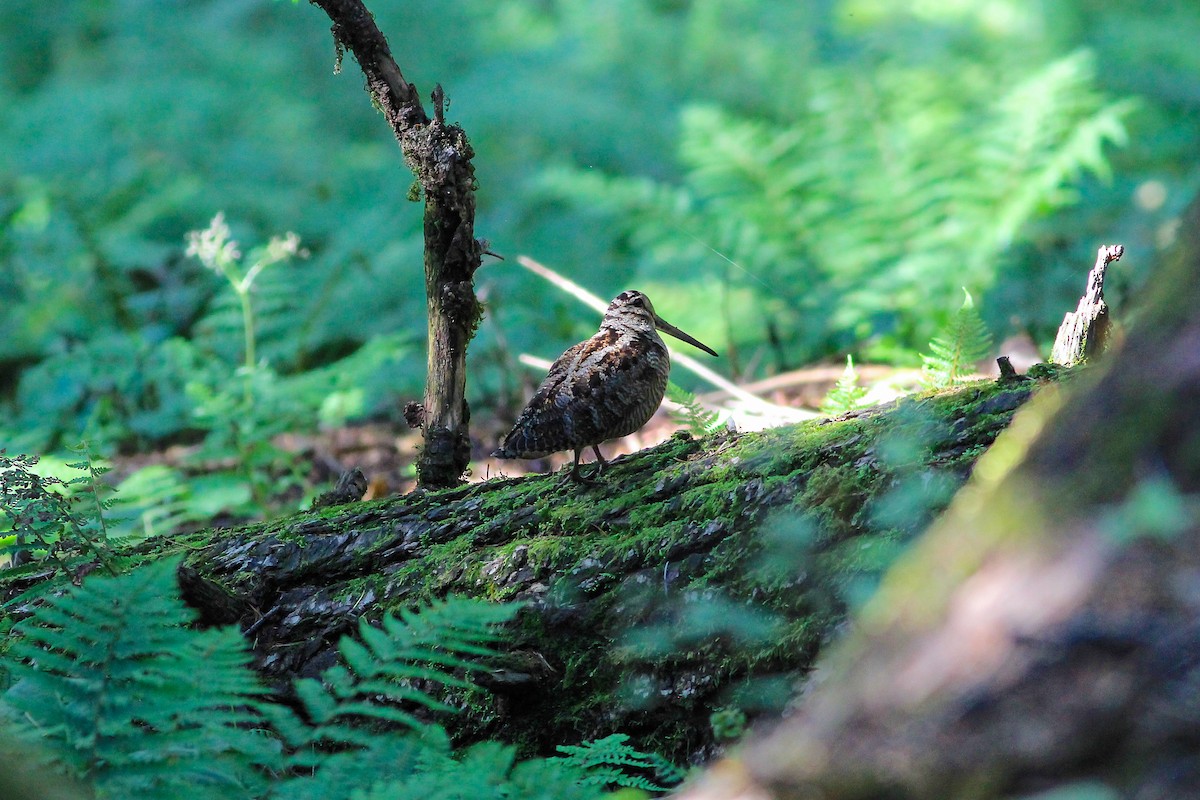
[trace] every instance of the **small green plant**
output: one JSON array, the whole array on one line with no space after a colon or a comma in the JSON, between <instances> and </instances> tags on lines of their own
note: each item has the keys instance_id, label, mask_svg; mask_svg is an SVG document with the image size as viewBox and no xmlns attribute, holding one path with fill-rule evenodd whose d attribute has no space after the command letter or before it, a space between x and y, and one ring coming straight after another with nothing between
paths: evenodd
<instances>
[{"instance_id":1,"label":"small green plant","mask_svg":"<svg viewBox=\"0 0 1200 800\"><path fill-rule=\"evenodd\" d=\"M194 615L178 600L175 575L178 559L166 559L116 578L87 580L82 586L58 595L48 595L33 617L17 626L5 663L15 681L0 705L19 736L50 748L55 767L94 785L97 797L174 797L219 798L243 796L262 781L254 766L278 761L278 748L261 732L262 718L257 712L264 691L249 668L250 652L236 628L201 631L186 627Z\"/></svg>"},{"instance_id":2,"label":"small green plant","mask_svg":"<svg viewBox=\"0 0 1200 800\"><path fill-rule=\"evenodd\" d=\"M990 352L992 345L992 337L975 307L971 294L964 288L965 301L945 327L929 343L930 353L921 355L924 362L923 384L930 388L943 388L962 382L966 376L974 373L976 363Z\"/></svg>"},{"instance_id":3,"label":"small green plant","mask_svg":"<svg viewBox=\"0 0 1200 800\"><path fill-rule=\"evenodd\" d=\"M66 466L71 469L80 470L83 474L68 480L66 485L76 487L75 491L82 496L91 507L87 515L89 521L95 528L100 540L107 542L110 538L107 513L120 501L116 497L106 496L116 491L101 480L102 476L111 471L111 467L97 461L92 452L88 443L84 440L70 450L81 456L82 460L67 463Z\"/></svg>"},{"instance_id":4,"label":"small green plant","mask_svg":"<svg viewBox=\"0 0 1200 800\"><path fill-rule=\"evenodd\" d=\"M483 742L455 754L447 744L436 749L428 748L421 754L420 761L411 768L407 762L381 764L374 774L389 776L377 779L368 792L355 791L352 800L509 800L537 798L541 800L597 800L614 797L599 786L588 782L588 773L583 769L558 758L536 758L518 761L514 747L495 742ZM303 795L321 800L341 795ZM299 800L293 795L287 795L289 800Z\"/></svg>"},{"instance_id":5,"label":"small green plant","mask_svg":"<svg viewBox=\"0 0 1200 800\"><path fill-rule=\"evenodd\" d=\"M714 737L718 742L729 742L737 740L745 733L747 725L746 713L737 707L719 709L710 714L709 723L713 731Z\"/></svg>"},{"instance_id":6,"label":"small green plant","mask_svg":"<svg viewBox=\"0 0 1200 800\"><path fill-rule=\"evenodd\" d=\"M851 355L847 355L846 367L842 375L823 401L820 408L822 413L828 415L834 415L847 412L859 406L867 393L866 388L859 385L859 375L854 366Z\"/></svg>"},{"instance_id":7,"label":"small green plant","mask_svg":"<svg viewBox=\"0 0 1200 800\"><path fill-rule=\"evenodd\" d=\"M130 474L117 488L122 498L122 519L116 520L115 530L118 536L128 541L144 539L157 535L166 535L188 526L195 527L220 513L224 507L221 503L229 495L220 496L220 473L188 479L178 469L161 464L151 464ZM213 495L218 495L216 507L211 501Z\"/></svg>"},{"instance_id":8,"label":"small green plant","mask_svg":"<svg viewBox=\"0 0 1200 800\"><path fill-rule=\"evenodd\" d=\"M946 320L941 310L962 284L990 287L1013 257L1013 241L1038 236L1032 223L1079 200L1075 186L1083 174L1108 175L1107 147L1125 142L1125 121L1136 107L1128 101L1110 101L1097 90L1095 57L1081 51L1049 62L973 52L968 59L943 51L924 59L878 53L871 63L817 63L797 74L786 110L756 115L728 105L684 104L679 112L677 153L681 178L664 180L558 164L543 170L539 183L549 193L610 217L614 242L634 242L642 284L663 281L698 307L718 290L751 298L732 318L735 327L749 330L766 322L794 362L815 361L843 342L858 342L880 359L914 354ZM760 56L785 60L793 56L769 49Z\"/></svg>"},{"instance_id":9,"label":"small green plant","mask_svg":"<svg viewBox=\"0 0 1200 800\"><path fill-rule=\"evenodd\" d=\"M586 771L585 782L607 789L616 787L637 789L657 793L668 791L670 787L682 781L684 774L677 766L656 754L638 751L628 744L628 735L615 734L576 746L558 746L558 751L563 754L562 761ZM650 780L648 776L653 776L655 781Z\"/></svg>"},{"instance_id":10,"label":"small green plant","mask_svg":"<svg viewBox=\"0 0 1200 800\"><path fill-rule=\"evenodd\" d=\"M253 505L260 514L270 514L274 509L274 499L294 487L306 488L297 464L274 444L273 437L285 431L294 415L284 408L290 401L286 392L279 390L279 378L272 369L258 359L256 320L252 296L256 281L266 269L294 257L306 255L294 233L271 238L267 245L252 252L246 265L222 213L218 213L206 229L189 233L187 253L224 278L238 300L240 311L243 345L242 365L234 373L240 380L240 393L235 382L219 380L215 383L196 381L188 384L188 392L195 403L197 419L211 432L205 447L210 453L223 451L237 454L239 469L247 483Z\"/></svg>"},{"instance_id":11,"label":"small green plant","mask_svg":"<svg viewBox=\"0 0 1200 800\"><path fill-rule=\"evenodd\" d=\"M466 674L481 671L487 661L497 656L491 645L500 638L498 626L514 617L518 604L492 604L460 598L452 598L429 605L419 613L404 610L398 616L386 615L378 628L364 620L359 623L359 638L343 637L339 644L342 664L323 672L319 681L311 678L298 681L295 688L313 725L291 731L300 735L294 743L304 748L334 741L343 746L370 746L371 732L355 727L369 721L387 726L397 724L418 731L426 724L410 710L418 706L436 712L453 712L455 708L430 694L434 686L469 690L474 684L451 670ZM323 759L326 755L314 749L307 758Z\"/></svg>"},{"instance_id":12,"label":"small green plant","mask_svg":"<svg viewBox=\"0 0 1200 800\"><path fill-rule=\"evenodd\" d=\"M304 465L274 443L276 437L302 424L303 410L299 399L288 395L274 371L262 364L250 368L243 367L237 371L242 380L242 392L233 382L212 384L196 381L188 385L188 392L195 404L197 422L209 431L198 456L211 459L236 458L235 469L245 487L245 503L235 503L233 508L240 512L251 511L261 516L269 516L278 510L277 499L294 490L299 494L308 489L303 472Z\"/></svg>"},{"instance_id":13,"label":"small green plant","mask_svg":"<svg viewBox=\"0 0 1200 800\"><path fill-rule=\"evenodd\" d=\"M672 382L668 382L666 390L666 398L680 407L674 413L675 417L691 433L696 436L705 436L721 430L722 424L718 413L703 406L696 396Z\"/></svg>"},{"instance_id":14,"label":"small green plant","mask_svg":"<svg viewBox=\"0 0 1200 800\"><path fill-rule=\"evenodd\" d=\"M110 469L97 463L85 442L73 450L85 458L65 466L85 473L67 480L37 473L38 457L19 454L11 457L0 449L0 546L0 556L6 556L13 567L44 559L53 561L68 574L74 575L73 563L83 556L92 556L111 573L115 574L105 514L116 501L105 495L113 490L99 479Z\"/></svg>"},{"instance_id":15,"label":"small green plant","mask_svg":"<svg viewBox=\"0 0 1200 800\"><path fill-rule=\"evenodd\" d=\"M187 255L195 257L205 266L225 278L240 303L244 340L244 369L251 370L257 365L255 320L251 294L256 280L264 270L273 265L306 253L299 247L299 236L290 232L281 237L272 237L266 246L252 253L250 266L243 268L241 254L222 213L218 212L205 230L190 232L187 236ZM247 400L252 401L251 384L246 382Z\"/></svg>"}]
</instances>

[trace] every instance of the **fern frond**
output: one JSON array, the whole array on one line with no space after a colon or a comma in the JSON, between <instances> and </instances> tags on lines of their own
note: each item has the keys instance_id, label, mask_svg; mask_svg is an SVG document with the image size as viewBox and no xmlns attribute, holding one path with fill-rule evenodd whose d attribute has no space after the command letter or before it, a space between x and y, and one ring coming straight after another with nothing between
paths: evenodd
<instances>
[{"instance_id":1,"label":"fern frond","mask_svg":"<svg viewBox=\"0 0 1200 800\"><path fill-rule=\"evenodd\" d=\"M323 673L321 681L298 681L295 692L313 725L302 721L285 706L264 702L244 641L235 629L197 631L186 627L193 615L178 600L175 573L179 560L168 559L114 579L89 578L81 588L47 599L32 618L18 625L3 668L17 681L0 699L0 712L26 737L50 746L54 765L94 786L97 797L214 798L270 796L279 800L324 800L341 797L428 800L505 800L516 797L552 797L556 800L596 800L612 785L656 792L678 777L661 758L633 750L621 735L563 751L566 757L517 762L512 746L486 742L456 754L442 728L419 720L403 706L450 709L427 692L426 686L466 687L462 673L479 670L499 635L495 626L511 618L516 608L456 598L386 618L379 628L363 623L358 641L345 637L340 646L344 664ZM268 728L299 747L293 756L284 758L278 738L262 731ZM289 779L267 783L271 775L290 774Z\"/></svg>"},{"instance_id":2,"label":"fern frond","mask_svg":"<svg viewBox=\"0 0 1200 800\"><path fill-rule=\"evenodd\" d=\"M109 523L117 521L109 518L108 512L121 501L117 498L103 496L115 492L114 488L103 483L100 479L103 475L110 471L111 467L99 461L95 458L87 441L81 441L78 445L68 449L83 456L83 460L66 466L80 470L85 474L68 481L68 485L79 485L81 495L90 500L94 513L89 515L88 523L80 531L85 537L93 532L100 543L93 542L92 547L100 561L106 566L111 574L116 574L110 563L108 548L110 538Z\"/></svg>"},{"instance_id":3,"label":"fern frond","mask_svg":"<svg viewBox=\"0 0 1200 800\"><path fill-rule=\"evenodd\" d=\"M850 355L847 355L846 367L842 375L823 401L820 408L821 412L828 415L834 415L847 412L858 407L867 393L866 388L859 385L859 377Z\"/></svg>"},{"instance_id":4,"label":"fern frond","mask_svg":"<svg viewBox=\"0 0 1200 800\"><path fill-rule=\"evenodd\" d=\"M1070 186L1086 170L1106 180L1111 171L1102 151L1107 143L1122 144L1127 137L1123 121L1137 106L1131 101L1106 103L1094 88L1095 60L1088 51L1079 51L1047 64L999 96L988 111L989 124L985 126L975 154L981 173L972 194L992 202L971 209L978 214L983 231L969 260L971 275L1000 248L1006 247L1024 222L1041 210L1060 208L1076 201L1076 193Z\"/></svg>"},{"instance_id":5,"label":"fern frond","mask_svg":"<svg viewBox=\"0 0 1200 800\"><path fill-rule=\"evenodd\" d=\"M363 797L368 789L380 782L380 776L407 776L416 774L450 757L451 749L447 735L435 726L429 725L418 734L377 733L368 747L350 749L339 752L321 752L306 765L294 759L290 766L294 777L276 785L271 796L273 800L328 800L332 798ZM403 795L383 795L391 800ZM289 715L289 720L295 725L296 719Z\"/></svg>"},{"instance_id":6,"label":"fern frond","mask_svg":"<svg viewBox=\"0 0 1200 800\"><path fill-rule=\"evenodd\" d=\"M927 313L930 303L948 308L959 285L990 286L1012 244L1038 218L1076 201L1076 184L1084 174L1107 175L1106 147L1125 140L1124 121L1133 107L1129 102L1109 102L1095 87L1094 68L1087 55L1074 55L1041 65L999 53L982 69L978 60L882 58L866 77L861 69L828 64L805 71L800 95L781 118L754 119L737 110L695 105L682 110L678 156L685 173L678 185L554 168L541 182L548 191L609 212L616 228L644 254L655 279L689 285L708 276L696 272L727 269L709 248L740 267L726 279L757 295L753 308L770 315L794 359L804 361L825 356L835 342L874 340L885 350L919 350L950 315Z\"/></svg>"},{"instance_id":7,"label":"fern frond","mask_svg":"<svg viewBox=\"0 0 1200 800\"><path fill-rule=\"evenodd\" d=\"M951 319L949 325L929 343L930 354L924 354L923 384L931 388L942 388L953 385L975 371L975 363L988 354L992 346L992 337L976 308L969 292L963 288L965 298L963 304Z\"/></svg>"},{"instance_id":8,"label":"fern frond","mask_svg":"<svg viewBox=\"0 0 1200 800\"><path fill-rule=\"evenodd\" d=\"M62 493L55 490L55 486L65 486L65 482L55 478L42 476L35 472L39 457L20 454L10 456L0 449L0 512L3 516L0 529L9 534L0 554L14 559L25 554L45 553L58 543L69 528L76 523L70 507Z\"/></svg>"},{"instance_id":9,"label":"fern frond","mask_svg":"<svg viewBox=\"0 0 1200 800\"><path fill-rule=\"evenodd\" d=\"M292 787L299 797L321 797L312 786L326 786L334 779L351 784L365 790L375 779L370 773L349 777L360 758L372 762L379 760L378 748L383 747L412 759L424 751L414 745L400 744L399 726L424 739L438 741L436 728L414 713L418 707L445 714L456 709L431 693L433 687L465 689L473 685L459 674L485 670L484 661L495 654L492 644L501 636L496 627L514 616L518 604L494 604L463 598L451 598L433 603L419 612L407 610L385 617L378 628L362 620L358 639L347 636L338 644L343 663L323 672L320 680L306 679L295 682L296 694L313 725L304 724L278 711L271 712L273 725L296 751L288 761L292 769L315 771L315 783Z\"/></svg>"},{"instance_id":10,"label":"fern frond","mask_svg":"<svg viewBox=\"0 0 1200 800\"><path fill-rule=\"evenodd\" d=\"M362 717L420 727L410 715L391 706L417 704L435 710L446 711L451 709L424 690L413 687L413 681L458 688L470 687L470 682L454 674L451 670L476 671L484 669L481 660L496 655L490 644L500 638L497 626L515 615L517 606L485 603L464 598L451 598L431 604L419 612L402 610L399 617L386 614L379 629L362 620L359 630L361 642L344 636L338 646L345 666L333 667L321 676L335 704L308 706L314 715L326 712L329 723Z\"/></svg>"},{"instance_id":11,"label":"fern frond","mask_svg":"<svg viewBox=\"0 0 1200 800\"><path fill-rule=\"evenodd\" d=\"M6 656L16 683L3 695L0 706L23 734L52 748L57 766L92 783L100 796L119 798L139 796L209 798L216 800L262 788L261 766L279 767L278 745L256 730L262 722L259 697L264 692L249 665L251 657L239 632L234 628L199 631L187 628L194 615L179 601L175 575L179 559L165 559L116 578L90 577L82 586L46 600L33 617L14 628L17 637Z\"/></svg>"},{"instance_id":12,"label":"fern frond","mask_svg":"<svg viewBox=\"0 0 1200 800\"><path fill-rule=\"evenodd\" d=\"M22 455L10 457L0 449L0 532L9 533L0 545L0 556L9 556L14 563L20 558L49 558L65 571L70 572L76 555L92 555L112 573L103 515L105 508L95 476L88 474L66 480L37 472L39 457ZM78 508L80 501L89 493L94 501L96 512L94 516ZM89 462L76 462L75 469L87 469Z\"/></svg>"},{"instance_id":13,"label":"fern frond","mask_svg":"<svg viewBox=\"0 0 1200 800\"><path fill-rule=\"evenodd\" d=\"M622 787L635 788L650 792L667 792L670 785L682 781L682 774L677 768L658 755L639 751L628 745L628 735L614 734L576 746L561 745L556 749L563 754L561 760L585 771L587 783L603 787ZM664 787L651 781L646 774L657 776L658 781L669 785Z\"/></svg>"},{"instance_id":14,"label":"fern frond","mask_svg":"<svg viewBox=\"0 0 1200 800\"><path fill-rule=\"evenodd\" d=\"M676 416L689 432L698 437L708 435L721 430L723 426L720 419L720 415L715 411L705 408L694 395L672 382L668 382L666 389L666 398L679 406Z\"/></svg>"},{"instance_id":15,"label":"fern frond","mask_svg":"<svg viewBox=\"0 0 1200 800\"><path fill-rule=\"evenodd\" d=\"M390 770L388 779L378 781L367 791L356 791L350 796L355 800L511 800L517 798L544 798L548 800L596 800L609 796L602 787L588 781L587 772L563 759L533 759L516 762L514 747L494 742L485 742L472 747L456 757L447 751L431 752L416 769L406 774L398 770Z\"/></svg>"},{"instance_id":16,"label":"fern frond","mask_svg":"<svg viewBox=\"0 0 1200 800\"><path fill-rule=\"evenodd\" d=\"M117 535L130 539L148 538L155 535L171 533L190 523L197 523L204 519L205 509L193 507L191 489L178 470L162 465L152 465L142 468L128 476L117 488L123 495L126 519L118 522L114 529Z\"/></svg>"}]
</instances>

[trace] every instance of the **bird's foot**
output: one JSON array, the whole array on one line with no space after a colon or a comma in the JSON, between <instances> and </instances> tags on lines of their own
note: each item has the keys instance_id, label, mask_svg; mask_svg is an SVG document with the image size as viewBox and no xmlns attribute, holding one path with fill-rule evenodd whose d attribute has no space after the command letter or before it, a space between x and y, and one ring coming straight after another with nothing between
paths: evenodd
<instances>
[{"instance_id":1,"label":"bird's foot","mask_svg":"<svg viewBox=\"0 0 1200 800\"><path fill-rule=\"evenodd\" d=\"M568 470L560 481L560 484L575 483L586 486L598 486L603 484L598 479L604 468L599 467L590 475L585 475L580 469L580 465L577 463L573 465L572 469Z\"/></svg>"},{"instance_id":2,"label":"bird's foot","mask_svg":"<svg viewBox=\"0 0 1200 800\"><path fill-rule=\"evenodd\" d=\"M604 483L593 476L584 475L582 472L569 471L559 483L564 485L572 483L590 487L599 486Z\"/></svg>"}]
</instances>

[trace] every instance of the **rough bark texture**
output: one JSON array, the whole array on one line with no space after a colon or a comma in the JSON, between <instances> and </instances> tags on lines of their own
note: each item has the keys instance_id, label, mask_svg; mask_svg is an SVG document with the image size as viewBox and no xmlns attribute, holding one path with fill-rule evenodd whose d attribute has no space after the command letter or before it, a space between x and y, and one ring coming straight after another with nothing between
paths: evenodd
<instances>
[{"instance_id":1,"label":"rough bark texture","mask_svg":"<svg viewBox=\"0 0 1200 800\"><path fill-rule=\"evenodd\" d=\"M425 275L428 317L428 367L424 408L424 448L418 463L418 479L423 486L438 488L458 485L469 462L468 409L465 397L466 350L480 319L481 308L474 293L473 276L480 263L482 249L474 234L475 200L474 153L462 128L444 121L444 97L439 86L433 93L434 118L428 118L415 87L406 81L391 55L387 42L361 0L310 0L328 14L339 50L344 46L353 53L364 73L367 89L392 128L408 165L413 171L424 197Z\"/></svg>"},{"instance_id":2,"label":"rough bark texture","mask_svg":"<svg viewBox=\"0 0 1200 800\"><path fill-rule=\"evenodd\" d=\"M1049 789L1072 790L1071 797L1179 798L1200 796L1200 507L1200 285L1200 201L1184 217L1187 239L1154 283L1154 297L1109 365L1076 384L1069 398L1045 393L1015 418L1010 435L977 466L974 483L889 575L850 636L828 654L817 671L824 676L790 719L712 772L708 780L684 792L687 798L1009 798Z\"/></svg>"},{"instance_id":3,"label":"rough bark texture","mask_svg":"<svg viewBox=\"0 0 1200 800\"><path fill-rule=\"evenodd\" d=\"M824 423L809 423L756 434L724 435L698 440L681 434L661 446L615 461L598 488L562 484L559 475L526 477L318 510L264 525L150 542L141 548L146 558L185 549L189 554L179 574L185 597L209 623L239 623L254 644L259 667L282 688L293 675L313 675L336 659L335 642L360 619L449 593L528 601L507 642L511 662L490 677L491 697L462 699L468 710L452 722L460 738L496 735L534 752L620 731L679 760L707 758L721 737L736 734L743 718L778 710L820 649L844 620L846 607L872 583L896 551L937 513L1018 407L1044 380L977 384Z\"/></svg>"},{"instance_id":4,"label":"rough bark texture","mask_svg":"<svg viewBox=\"0 0 1200 800\"><path fill-rule=\"evenodd\" d=\"M1079 301L1076 311L1067 313L1058 331L1052 351L1051 362L1068 365L1079 363L1102 352L1107 343L1110 323L1108 307L1103 296L1104 284L1108 265L1120 259L1124 253L1123 245L1099 247L1096 264L1089 273L1085 292Z\"/></svg>"}]
</instances>

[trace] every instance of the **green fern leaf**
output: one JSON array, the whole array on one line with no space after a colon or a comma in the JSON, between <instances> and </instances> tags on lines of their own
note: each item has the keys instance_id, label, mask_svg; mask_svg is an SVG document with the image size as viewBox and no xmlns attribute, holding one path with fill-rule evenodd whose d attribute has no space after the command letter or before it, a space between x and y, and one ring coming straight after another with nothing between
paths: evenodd
<instances>
[{"instance_id":1,"label":"green fern leaf","mask_svg":"<svg viewBox=\"0 0 1200 800\"><path fill-rule=\"evenodd\" d=\"M485 668L476 660L495 656L491 645L499 636L496 626L512 617L516 610L515 605L497 605L459 598L451 598L430 605L418 613L404 609L399 616L386 615L379 629L364 621L360 623L360 642L345 636L338 646L345 667L335 667L321 676L340 702L332 720L347 715L399 721L383 703L405 704L414 702L436 710L448 710L447 706L424 691L413 688L412 682L417 680L449 687L468 688L470 683L450 670L477 671Z\"/></svg>"},{"instance_id":2,"label":"green fern leaf","mask_svg":"<svg viewBox=\"0 0 1200 800\"><path fill-rule=\"evenodd\" d=\"M974 305L972 297L967 290L963 289L965 297L963 304L951 319L949 325L929 343L930 353L922 356L924 363L923 383L929 388L943 388L961 382L965 376L975 372L975 363L988 354L992 347L992 337Z\"/></svg>"},{"instance_id":3,"label":"green fern leaf","mask_svg":"<svg viewBox=\"0 0 1200 800\"><path fill-rule=\"evenodd\" d=\"M295 692L312 724L304 722L284 706L265 702L242 637L234 629L198 631L187 627L193 616L178 599L175 578L178 559L168 559L115 579L89 578L81 588L47 599L34 616L18 626L3 669L17 681L0 699L0 712L27 737L50 745L55 765L92 784L98 797L213 798L265 796L270 775L291 774L268 785L277 800L325 800L338 797L437 800L505 800L516 797L552 797L556 800L596 800L612 785L660 791L652 775L673 776L660 757L634 751L620 735L564 751L568 757L517 762L511 746L485 742L456 755L444 731L409 712L406 705L448 710L450 706L411 684L416 680L453 688L469 685L460 675L484 668L480 661L492 654L499 623L511 618L517 608L455 598L385 619L379 628L363 624L359 638L341 642L342 663L315 680L296 681ZM277 739L258 730L271 729L297 749L285 759Z\"/></svg>"},{"instance_id":4,"label":"green fern leaf","mask_svg":"<svg viewBox=\"0 0 1200 800\"><path fill-rule=\"evenodd\" d=\"M412 776L430 768L451 752L448 737L439 729L430 724L418 735L376 734L369 748L358 748L336 753L323 752L313 759L310 767L301 767L297 761L292 766L302 776L288 780L275 787L272 797L281 800L330 800L334 798L360 798L374 795L367 792L385 776ZM378 795L389 800L402 800L404 794L398 793ZM319 770L305 772L319 765Z\"/></svg>"},{"instance_id":5,"label":"green fern leaf","mask_svg":"<svg viewBox=\"0 0 1200 800\"><path fill-rule=\"evenodd\" d=\"M847 362L845 371L822 403L820 409L822 413L829 415L844 413L858 407L867 393L866 388L859 385L859 377L852 360L852 356L847 355Z\"/></svg>"},{"instance_id":6,"label":"green fern leaf","mask_svg":"<svg viewBox=\"0 0 1200 800\"><path fill-rule=\"evenodd\" d=\"M239 632L234 628L199 631L187 628L194 616L179 600L175 574L179 559L166 559L117 578L91 577L80 587L46 600L33 617L14 628L17 637L6 655L15 683L2 697L0 707L21 733L50 747L56 764L94 785L99 796L119 798L138 796L208 798L248 796L262 787L261 767L279 768L278 745L259 732L262 689L249 665L251 657Z\"/></svg>"},{"instance_id":7,"label":"green fern leaf","mask_svg":"<svg viewBox=\"0 0 1200 800\"><path fill-rule=\"evenodd\" d=\"M52 560L63 570L70 572L78 554L92 555L112 572L105 536L103 511L96 482L88 474L65 480L35 472L39 458L22 455L10 457L0 450L0 531L11 533L0 546L0 556L26 552L35 558ZM79 503L90 495L95 516L82 511ZM40 593L41 589L35 585L29 592Z\"/></svg>"},{"instance_id":8,"label":"green fern leaf","mask_svg":"<svg viewBox=\"0 0 1200 800\"><path fill-rule=\"evenodd\" d=\"M341 797L352 787L366 792L377 779L378 773L352 769L350 764L379 761L379 747L402 751L406 758L429 758L440 752L449 759L449 749L436 744L444 734L413 712L418 708L451 714L456 708L430 692L436 687L465 690L473 685L461 675L485 669L483 661L496 655L492 645L500 636L497 626L513 617L518 604L497 605L458 597L436 602L418 612L406 610L385 617L379 627L361 621L358 638L344 637L339 644L342 663L323 672L320 681L308 679L295 682L296 694L313 726L298 724L279 711L269 711L273 725L295 751L289 759L289 768L308 771L311 777L289 781L283 796L290 798L327 797L333 786ZM431 736L435 746L427 752L412 744L402 745L398 727L426 742Z\"/></svg>"},{"instance_id":9,"label":"green fern leaf","mask_svg":"<svg viewBox=\"0 0 1200 800\"><path fill-rule=\"evenodd\" d=\"M722 429L719 413L705 408L693 394L669 381L666 390L666 398L680 407L677 417L687 430L695 436L707 436Z\"/></svg>"},{"instance_id":10,"label":"green fern leaf","mask_svg":"<svg viewBox=\"0 0 1200 800\"><path fill-rule=\"evenodd\" d=\"M159 534L168 534L189 525L194 525L206 519L206 509L193 482L187 481L179 471L164 465L150 465L130 474L118 487L124 498L125 519L110 527L116 536L129 540L140 539Z\"/></svg>"},{"instance_id":11,"label":"green fern leaf","mask_svg":"<svg viewBox=\"0 0 1200 800\"><path fill-rule=\"evenodd\" d=\"M614 734L576 746L561 745L557 748L563 761L586 772L586 782L603 787L623 787L640 789L649 792L665 792L669 789L652 781L646 776L655 775L661 783L670 784L678 783L682 776L678 769L657 754L645 753L632 748L628 743L628 735Z\"/></svg>"},{"instance_id":12,"label":"green fern leaf","mask_svg":"<svg viewBox=\"0 0 1200 800\"><path fill-rule=\"evenodd\" d=\"M389 778L375 783L368 789L351 793L352 800L510 800L514 798L541 798L557 800L598 800L609 795L598 785L588 782L586 772L562 759L531 759L517 763L513 747L494 742L486 742L473 746L457 756L446 750L430 750L421 761L418 768L407 773L388 769Z\"/></svg>"},{"instance_id":13,"label":"green fern leaf","mask_svg":"<svg viewBox=\"0 0 1200 800\"><path fill-rule=\"evenodd\" d=\"M945 53L927 60L881 57L864 81L862 65L824 64L805 71L796 89L798 99L782 117L754 117L736 109L694 104L681 110L678 156L684 174L673 184L560 167L545 171L540 181L549 192L612 215L612 228L632 241L650 275L707 302L716 284L751 293L745 327L771 319L790 357L801 362L825 357L836 342L873 340L882 352L918 351L949 316L928 314L929 304L950 306L960 285L992 286L1017 240L1032 233L1030 222L1077 201L1079 179L1088 172L1103 177L1108 171L1105 149L1125 139L1124 122L1134 106L1127 102L1110 102L1097 90L1092 59L1079 53L1046 64L997 53L984 70L977 54L965 61Z\"/></svg>"}]
</instances>

